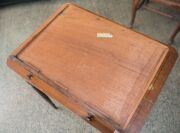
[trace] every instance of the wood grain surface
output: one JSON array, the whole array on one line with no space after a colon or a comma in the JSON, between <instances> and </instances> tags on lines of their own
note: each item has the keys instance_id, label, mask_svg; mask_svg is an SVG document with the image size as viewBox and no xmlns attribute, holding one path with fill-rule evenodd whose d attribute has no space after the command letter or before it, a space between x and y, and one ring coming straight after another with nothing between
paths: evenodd
<instances>
[{"instance_id":1,"label":"wood grain surface","mask_svg":"<svg viewBox=\"0 0 180 133\"><path fill-rule=\"evenodd\" d=\"M143 98L148 91L150 86L154 83L162 66L167 59L169 54L169 47L162 44L145 36L135 32L109 20L71 4L67 4L60 9L29 39L18 49L13 54L18 59L33 69L40 75L46 77L57 86L59 86L64 95L68 95L70 99L75 101L84 108L89 108L96 115L102 118L102 120L107 120L108 124L112 123L114 128L120 130L125 130L127 127L142 101ZM98 38L96 33L109 33L114 36L111 38Z\"/></svg>"}]
</instances>

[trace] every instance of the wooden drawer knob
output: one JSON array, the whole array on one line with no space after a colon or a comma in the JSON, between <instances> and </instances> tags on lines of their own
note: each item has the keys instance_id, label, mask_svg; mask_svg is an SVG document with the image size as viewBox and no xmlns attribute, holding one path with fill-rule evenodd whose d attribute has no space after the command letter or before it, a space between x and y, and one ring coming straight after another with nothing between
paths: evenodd
<instances>
[{"instance_id":1,"label":"wooden drawer knob","mask_svg":"<svg viewBox=\"0 0 180 133\"><path fill-rule=\"evenodd\" d=\"M30 72L27 76L28 79L31 80L33 76L32 72L31 74Z\"/></svg>"},{"instance_id":2,"label":"wooden drawer knob","mask_svg":"<svg viewBox=\"0 0 180 133\"><path fill-rule=\"evenodd\" d=\"M93 122L94 117L95 116L91 114L87 114L89 115L86 117L86 120L91 122L92 120Z\"/></svg>"}]
</instances>

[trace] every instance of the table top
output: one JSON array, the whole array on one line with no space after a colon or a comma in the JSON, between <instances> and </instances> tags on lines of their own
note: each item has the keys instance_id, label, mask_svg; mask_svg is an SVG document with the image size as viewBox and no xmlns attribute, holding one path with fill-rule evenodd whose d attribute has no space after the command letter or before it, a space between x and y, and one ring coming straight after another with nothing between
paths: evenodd
<instances>
[{"instance_id":1,"label":"table top","mask_svg":"<svg viewBox=\"0 0 180 133\"><path fill-rule=\"evenodd\" d=\"M156 75L167 55L169 50L167 46L163 45L157 41L151 39L143 35L122 26L109 20L94 14L75 5L69 4L62 9L58 11L58 15L51 17L49 22L45 24L43 30L39 30L37 34L30 40L25 48L18 54L18 58L24 62L32 65L39 69L41 73L63 89L73 100L79 101L83 102L83 106L87 105L96 112L101 113L110 120L116 123L122 128L126 127L131 118Z\"/></svg>"}]
</instances>

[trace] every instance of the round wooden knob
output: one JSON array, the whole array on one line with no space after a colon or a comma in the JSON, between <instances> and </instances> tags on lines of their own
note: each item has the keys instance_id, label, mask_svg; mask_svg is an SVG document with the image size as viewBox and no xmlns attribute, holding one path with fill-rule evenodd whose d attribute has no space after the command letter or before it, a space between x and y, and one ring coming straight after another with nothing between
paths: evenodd
<instances>
[{"instance_id":1,"label":"round wooden knob","mask_svg":"<svg viewBox=\"0 0 180 133\"><path fill-rule=\"evenodd\" d=\"M88 121L92 121L94 118L95 117L91 114L88 114L87 119Z\"/></svg>"}]
</instances>

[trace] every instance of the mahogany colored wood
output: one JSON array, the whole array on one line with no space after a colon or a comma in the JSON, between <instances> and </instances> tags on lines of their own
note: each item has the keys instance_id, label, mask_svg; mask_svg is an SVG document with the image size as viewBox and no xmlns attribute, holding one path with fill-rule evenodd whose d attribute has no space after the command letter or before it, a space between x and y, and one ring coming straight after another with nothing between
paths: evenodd
<instances>
[{"instance_id":1,"label":"mahogany colored wood","mask_svg":"<svg viewBox=\"0 0 180 133\"><path fill-rule=\"evenodd\" d=\"M72 4L65 4L40 27L37 31L9 56L7 63L10 68L11 68L24 78L31 84L36 87L41 91L57 100L71 110L104 133L112 133L116 130L117 131L130 133L139 132L155 100L158 95L163 84L175 62L177 57L176 51L171 47L164 45L141 34L131 30L82 8ZM98 35L103 33L110 36L106 37L104 36L98 37Z\"/></svg>"}]
</instances>

